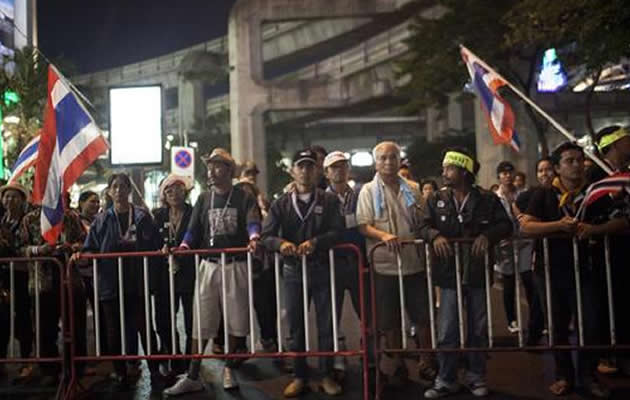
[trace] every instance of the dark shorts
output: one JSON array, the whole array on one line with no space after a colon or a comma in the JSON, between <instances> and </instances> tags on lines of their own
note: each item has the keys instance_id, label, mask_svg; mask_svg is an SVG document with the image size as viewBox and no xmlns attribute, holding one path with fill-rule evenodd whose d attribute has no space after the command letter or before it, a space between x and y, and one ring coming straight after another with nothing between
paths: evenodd
<instances>
[{"instance_id":1,"label":"dark shorts","mask_svg":"<svg viewBox=\"0 0 630 400\"><path fill-rule=\"evenodd\" d=\"M400 315L400 304L399 281L398 276L390 276L374 273L377 316L377 329L383 331L397 329L399 330L401 326ZM428 324L428 317L429 313L426 274L423 272L403 276L403 289L405 296L405 309L410 320L417 325L422 326Z\"/></svg>"}]
</instances>

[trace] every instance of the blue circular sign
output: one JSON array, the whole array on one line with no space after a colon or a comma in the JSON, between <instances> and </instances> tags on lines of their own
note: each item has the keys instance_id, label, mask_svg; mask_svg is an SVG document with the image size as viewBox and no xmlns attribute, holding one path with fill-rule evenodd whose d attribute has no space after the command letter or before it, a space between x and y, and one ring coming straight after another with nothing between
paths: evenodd
<instances>
[{"instance_id":1,"label":"blue circular sign","mask_svg":"<svg viewBox=\"0 0 630 400\"><path fill-rule=\"evenodd\" d=\"M180 168L187 168L191 165L192 161L192 155L186 150L180 150L175 154L174 161L176 165Z\"/></svg>"}]
</instances>

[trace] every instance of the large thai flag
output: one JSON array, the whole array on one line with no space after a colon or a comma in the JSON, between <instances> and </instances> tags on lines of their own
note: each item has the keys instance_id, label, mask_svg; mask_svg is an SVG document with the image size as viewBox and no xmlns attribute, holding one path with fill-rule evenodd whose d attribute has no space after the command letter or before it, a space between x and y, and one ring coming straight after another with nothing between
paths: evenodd
<instances>
[{"instance_id":1,"label":"large thai flag","mask_svg":"<svg viewBox=\"0 0 630 400\"><path fill-rule=\"evenodd\" d=\"M585 193L585 196L576 215L576 217L580 218L584 216L587 207L594 203L601 198L608 195L612 195L613 196L625 191L628 194L630 194L630 173L626 172L619 172L591 184L587 189Z\"/></svg>"},{"instance_id":2,"label":"large thai flag","mask_svg":"<svg viewBox=\"0 0 630 400\"><path fill-rule=\"evenodd\" d=\"M42 235L48 243L54 244L62 229L64 212L63 195L97 157L108 149L108 144L91 116L79 101L63 77L51 64L48 73L48 96L40 142L35 174L33 192L34 203L42 205L41 220Z\"/></svg>"},{"instance_id":3,"label":"large thai flag","mask_svg":"<svg viewBox=\"0 0 630 400\"><path fill-rule=\"evenodd\" d=\"M493 71L484 67L485 64L467 49L462 46L461 51L462 57L466 65L474 87L479 96L482 109L488 122L490 132L493 138L494 144L505 144L509 145L516 151L520 151L520 142L514 129L515 120L513 110L507 101L501 97L498 90L507 84L500 76Z\"/></svg>"},{"instance_id":4,"label":"large thai flag","mask_svg":"<svg viewBox=\"0 0 630 400\"><path fill-rule=\"evenodd\" d=\"M10 178L8 182L10 184L16 183L18 178L29 168L35 164L37 160L38 156L38 150L40 139L40 135L37 135L28 143L20 153L12 169L12 173Z\"/></svg>"}]
</instances>

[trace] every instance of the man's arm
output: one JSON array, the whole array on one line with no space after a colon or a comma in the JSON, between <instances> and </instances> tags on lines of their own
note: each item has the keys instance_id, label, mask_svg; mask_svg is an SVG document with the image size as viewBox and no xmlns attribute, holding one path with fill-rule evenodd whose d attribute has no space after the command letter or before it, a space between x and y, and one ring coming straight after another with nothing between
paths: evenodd
<instances>
[{"instance_id":1,"label":"man's arm","mask_svg":"<svg viewBox=\"0 0 630 400\"><path fill-rule=\"evenodd\" d=\"M280 218L281 212L281 202L284 197L281 197L272 203L270 210L263 222L261 236L262 242L266 249L273 251L279 251L282 244L285 240L279 236L281 228L281 222Z\"/></svg>"},{"instance_id":2,"label":"man's arm","mask_svg":"<svg viewBox=\"0 0 630 400\"><path fill-rule=\"evenodd\" d=\"M204 205L204 200L205 196L202 194L197 200L193 209L187 230L179 247L189 248L197 248L201 235L202 220L201 219L203 211Z\"/></svg>"},{"instance_id":3,"label":"man's arm","mask_svg":"<svg viewBox=\"0 0 630 400\"><path fill-rule=\"evenodd\" d=\"M341 209L339 200L336 196L330 195L325 195L324 203L325 207L325 212L324 219L327 223L327 230L311 239L315 249L328 249L334 245L340 238L342 233L345 228L345 221L341 214Z\"/></svg>"},{"instance_id":4,"label":"man's arm","mask_svg":"<svg viewBox=\"0 0 630 400\"><path fill-rule=\"evenodd\" d=\"M546 222L542 220L545 213L545 189L538 189L533 193L526 210L519 218L520 229L523 234L530 236L542 236L560 233L573 233L577 227L577 222L572 218L566 216L559 220Z\"/></svg>"},{"instance_id":5,"label":"man's arm","mask_svg":"<svg viewBox=\"0 0 630 400\"><path fill-rule=\"evenodd\" d=\"M491 221L489 221L488 228L483 231L482 234L487 237L490 243L496 243L503 239L504 239L511 235L513 230L513 224L503 205L497 196L491 195L493 196L486 196L489 198L483 201L492 201Z\"/></svg>"}]
</instances>

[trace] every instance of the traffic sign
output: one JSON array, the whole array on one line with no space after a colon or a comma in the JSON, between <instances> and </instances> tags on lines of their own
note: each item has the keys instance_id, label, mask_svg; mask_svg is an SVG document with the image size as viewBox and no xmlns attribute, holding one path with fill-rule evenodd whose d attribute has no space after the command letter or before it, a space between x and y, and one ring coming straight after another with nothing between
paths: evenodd
<instances>
[{"instance_id":1,"label":"traffic sign","mask_svg":"<svg viewBox=\"0 0 630 400\"><path fill-rule=\"evenodd\" d=\"M171 151L171 173L178 175L190 177L194 179L194 149L189 147L172 146Z\"/></svg>"}]
</instances>

